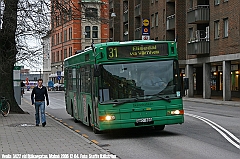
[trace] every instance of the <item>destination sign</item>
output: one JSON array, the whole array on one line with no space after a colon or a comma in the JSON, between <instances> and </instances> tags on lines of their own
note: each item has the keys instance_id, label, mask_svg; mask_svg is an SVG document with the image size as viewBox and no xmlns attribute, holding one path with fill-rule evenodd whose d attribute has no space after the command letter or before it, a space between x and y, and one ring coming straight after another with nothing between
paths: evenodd
<instances>
[{"instance_id":1,"label":"destination sign","mask_svg":"<svg viewBox=\"0 0 240 159\"><path fill-rule=\"evenodd\" d=\"M147 56L167 56L168 54L168 44L166 43L161 43L157 44L151 44L137 45L119 46L113 46L107 47L107 53L108 59L123 58Z\"/></svg>"}]
</instances>

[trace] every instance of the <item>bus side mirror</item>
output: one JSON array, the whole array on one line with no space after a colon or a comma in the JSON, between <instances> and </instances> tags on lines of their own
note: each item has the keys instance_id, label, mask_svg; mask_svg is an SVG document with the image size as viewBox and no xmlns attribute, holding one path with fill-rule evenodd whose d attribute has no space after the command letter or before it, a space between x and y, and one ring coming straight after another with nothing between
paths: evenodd
<instances>
[{"instance_id":1,"label":"bus side mirror","mask_svg":"<svg viewBox=\"0 0 240 159\"><path fill-rule=\"evenodd\" d=\"M95 64L94 65L94 77L99 77L101 75L100 66L101 65Z\"/></svg>"}]
</instances>

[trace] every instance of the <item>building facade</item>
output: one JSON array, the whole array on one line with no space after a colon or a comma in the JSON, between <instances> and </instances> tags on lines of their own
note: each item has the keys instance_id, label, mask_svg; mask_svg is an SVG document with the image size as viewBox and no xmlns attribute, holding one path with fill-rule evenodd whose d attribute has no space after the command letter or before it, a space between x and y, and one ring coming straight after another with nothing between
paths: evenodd
<instances>
[{"instance_id":1,"label":"building facade","mask_svg":"<svg viewBox=\"0 0 240 159\"><path fill-rule=\"evenodd\" d=\"M110 16L112 12L116 13L116 17L112 18L113 23L110 23L110 29L109 33L115 41L123 41L139 39L142 37L137 35L141 30L142 24L142 20L146 18L150 19L150 38L154 40L173 40L177 41L179 59L181 70L182 82L185 78L189 78L189 88L187 91L187 96L192 97L197 95L206 98L210 98L213 96L222 96L223 100L231 100L232 97L240 97L240 81L239 77L240 65L240 43L239 39L240 31L240 0L165 0L167 1L153 0L146 1L144 0L109 0L110 9L109 14Z\"/></svg>"},{"instance_id":2,"label":"building facade","mask_svg":"<svg viewBox=\"0 0 240 159\"><path fill-rule=\"evenodd\" d=\"M51 3L51 59L51 72L50 79L55 83L63 83L64 69L64 59L72 56L92 45L92 43L98 43L108 41L108 5L107 0L52 0Z\"/></svg>"},{"instance_id":3,"label":"building facade","mask_svg":"<svg viewBox=\"0 0 240 159\"><path fill-rule=\"evenodd\" d=\"M50 35L48 34L42 38L43 52L43 73L42 80L43 78L43 83L46 87L48 85L49 77L50 75L51 77L51 50Z\"/></svg>"}]
</instances>

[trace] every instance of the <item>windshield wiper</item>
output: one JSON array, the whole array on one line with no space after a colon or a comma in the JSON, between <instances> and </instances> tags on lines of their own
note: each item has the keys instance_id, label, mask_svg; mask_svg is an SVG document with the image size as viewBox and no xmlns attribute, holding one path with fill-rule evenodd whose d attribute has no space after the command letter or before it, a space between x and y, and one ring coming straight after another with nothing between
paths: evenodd
<instances>
[{"instance_id":1,"label":"windshield wiper","mask_svg":"<svg viewBox=\"0 0 240 159\"><path fill-rule=\"evenodd\" d=\"M129 100L117 101L119 100L114 100L114 106L113 104L114 107L117 106L127 103L131 103L136 102L145 101L145 99L140 99L136 97L136 98Z\"/></svg>"},{"instance_id":2,"label":"windshield wiper","mask_svg":"<svg viewBox=\"0 0 240 159\"><path fill-rule=\"evenodd\" d=\"M166 101L170 103L172 101L168 98L167 98L160 96L160 94L158 92L157 94L151 95L146 95L152 98L153 97L157 97Z\"/></svg>"}]
</instances>

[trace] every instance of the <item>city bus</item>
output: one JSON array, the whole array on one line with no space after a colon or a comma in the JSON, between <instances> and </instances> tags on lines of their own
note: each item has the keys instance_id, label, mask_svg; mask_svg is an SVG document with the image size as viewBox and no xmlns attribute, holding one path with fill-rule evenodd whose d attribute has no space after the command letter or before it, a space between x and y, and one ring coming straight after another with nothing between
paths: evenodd
<instances>
[{"instance_id":1,"label":"city bus","mask_svg":"<svg viewBox=\"0 0 240 159\"><path fill-rule=\"evenodd\" d=\"M84 124L93 128L94 133L99 133L107 130L128 128L147 127L151 127L157 130L163 130L165 125L176 124L182 124L184 121L184 112L181 94L181 88L179 72L178 56L175 41L138 40L123 42L110 42L95 44L73 56L64 60L64 80L66 88L65 95L66 111L73 117L76 122L80 121Z\"/></svg>"}]
</instances>

